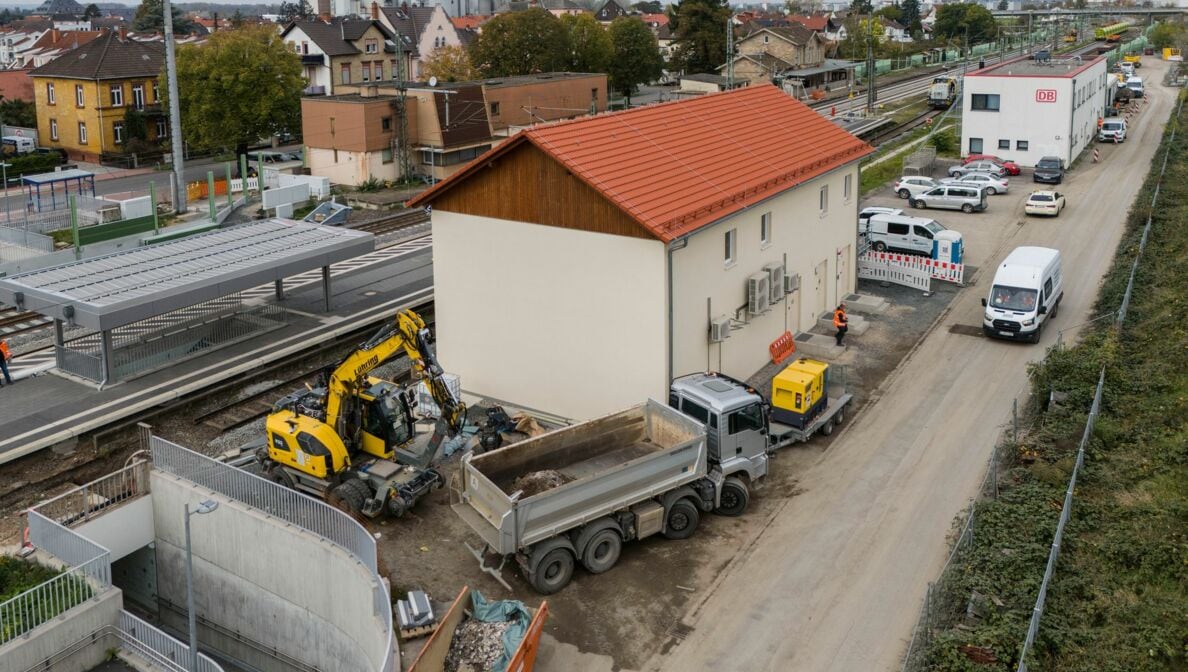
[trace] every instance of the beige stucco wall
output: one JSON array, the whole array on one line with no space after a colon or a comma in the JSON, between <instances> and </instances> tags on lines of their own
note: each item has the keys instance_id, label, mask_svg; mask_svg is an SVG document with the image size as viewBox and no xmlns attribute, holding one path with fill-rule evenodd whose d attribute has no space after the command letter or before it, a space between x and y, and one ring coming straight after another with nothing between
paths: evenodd
<instances>
[{"instance_id":1,"label":"beige stucco wall","mask_svg":"<svg viewBox=\"0 0 1188 672\"><path fill-rule=\"evenodd\" d=\"M792 189L690 236L686 248L673 251L674 319L673 350L673 376L711 369L741 378L749 377L769 361L768 345L785 331L809 331L819 313L833 308L854 287L858 173L855 163ZM784 261L786 255L786 274L800 275L800 289L758 316L745 315L747 276L761 272L765 264ZM708 343L709 318L737 315L748 322L721 344ZM725 264L725 231L737 229L735 263ZM766 248L760 242L761 215L772 212L772 237ZM829 189L828 211L822 216L819 209L820 186L827 184ZM848 200L843 196L846 174L851 175L851 193Z\"/></svg>"},{"instance_id":2,"label":"beige stucco wall","mask_svg":"<svg viewBox=\"0 0 1188 672\"><path fill-rule=\"evenodd\" d=\"M658 241L592 233L433 210L435 309L439 356L444 368L460 375L464 390L580 420L621 409L650 397L664 401L667 389L667 363L665 247Z\"/></svg>"},{"instance_id":3,"label":"beige stucco wall","mask_svg":"<svg viewBox=\"0 0 1188 672\"><path fill-rule=\"evenodd\" d=\"M357 152L307 147L307 163L312 175L329 178L333 184L356 185L364 182L371 177L381 180L395 181L399 176L399 163L395 159L387 163L383 162L382 151L366 152Z\"/></svg>"}]
</instances>

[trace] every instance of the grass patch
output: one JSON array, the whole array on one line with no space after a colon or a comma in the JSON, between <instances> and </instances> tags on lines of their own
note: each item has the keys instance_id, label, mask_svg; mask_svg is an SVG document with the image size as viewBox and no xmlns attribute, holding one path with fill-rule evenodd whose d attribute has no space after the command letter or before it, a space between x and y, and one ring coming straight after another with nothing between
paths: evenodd
<instances>
[{"instance_id":1,"label":"grass patch","mask_svg":"<svg viewBox=\"0 0 1188 672\"><path fill-rule=\"evenodd\" d=\"M47 581L61 572L35 562L29 562L13 556L5 555L0 555L0 602L4 602L29 589Z\"/></svg>"},{"instance_id":2,"label":"grass patch","mask_svg":"<svg viewBox=\"0 0 1188 672\"><path fill-rule=\"evenodd\" d=\"M1179 126L1174 144L1165 139L1127 220L1127 227L1096 303L1097 314L1113 313L1120 304L1167 146L1171 148L1149 239L1140 264L1127 322L1119 332L1106 319L1090 327L1076 346L1051 352L1030 370L1033 398L1045 400L1052 389L1067 395L1059 405L1037 409L1024 441L1035 462L1016 464L1000 476L999 499L976 506L977 534L942 587L954 605L925 653L926 670L1014 671L1040 584L1076 448L1102 365L1107 371L1101 414L1090 441L1030 668L1052 672L1170 672L1188 669L1188 396L1188 329L1181 317L1188 308L1184 277L1188 278L1188 160L1188 108L1167 127ZM975 664L967 653L969 644L991 650L998 662ZM971 620L966 605L983 604Z\"/></svg>"}]
</instances>

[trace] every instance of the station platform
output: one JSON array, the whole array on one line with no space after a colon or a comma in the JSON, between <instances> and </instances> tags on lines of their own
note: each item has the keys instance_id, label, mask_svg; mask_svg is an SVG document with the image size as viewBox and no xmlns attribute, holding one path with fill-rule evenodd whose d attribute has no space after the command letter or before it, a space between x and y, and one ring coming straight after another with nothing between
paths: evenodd
<instances>
[{"instance_id":1,"label":"station platform","mask_svg":"<svg viewBox=\"0 0 1188 672\"><path fill-rule=\"evenodd\" d=\"M81 435L121 421L152 408L249 373L276 362L300 357L311 345L335 340L368 325L378 325L401 309L421 306L433 301L432 252L428 239L419 239L419 243L406 245L367 264L342 262L350 266L331 270L336 277L332 285L333 310L325 312L323 291L319 281L286 287L284 300L278 302L262 288L255 300L273 302L285 308L289 317L286 326L100 390L94 383L49 372L24 378L0 391L0 464L53 446L70 446Z\"/></svg>"}]
</instances>

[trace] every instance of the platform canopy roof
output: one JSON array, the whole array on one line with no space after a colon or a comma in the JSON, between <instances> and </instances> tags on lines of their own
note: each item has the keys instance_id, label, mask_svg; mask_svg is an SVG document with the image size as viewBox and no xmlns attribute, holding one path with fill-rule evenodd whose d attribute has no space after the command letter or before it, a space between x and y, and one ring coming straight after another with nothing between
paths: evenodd
<instances>
[{"instance_id":1,"label":"platform canopy roof","mask_svg":"<svg viewBox=\"0 0 1188 672\"><path fill-rule=\"evenodd\" d=\"M0 301L98 331L119 327L365 254L374 250L374 235L366 232L273 218L179 239L0 278Z\"/></svg>"}]
</instances>

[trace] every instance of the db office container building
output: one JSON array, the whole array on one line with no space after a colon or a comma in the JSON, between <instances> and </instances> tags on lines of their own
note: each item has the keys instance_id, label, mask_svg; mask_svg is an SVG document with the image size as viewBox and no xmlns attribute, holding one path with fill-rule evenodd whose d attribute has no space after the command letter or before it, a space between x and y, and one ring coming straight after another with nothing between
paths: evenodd
<instances>
[{"instance_id":1,"label":"db office container building","mask_svg":"<svg viewBox=\"0 0 1188 672\"><path fill-rule=\"evenodd\" d=\"M1097 132L1097 120L1104 114L1108 81L1107 64L1105 58L1036 61L1027 56L968 73L964 79L962 102L962 154L991 154L1000 156L1026 166L1034 166L1043 156L1058 156L1067 164L1091 143Z\"/></svg>"}]
</instances>

